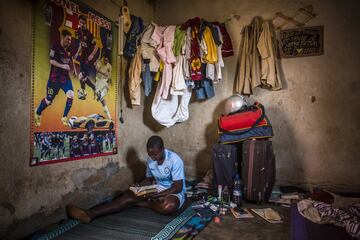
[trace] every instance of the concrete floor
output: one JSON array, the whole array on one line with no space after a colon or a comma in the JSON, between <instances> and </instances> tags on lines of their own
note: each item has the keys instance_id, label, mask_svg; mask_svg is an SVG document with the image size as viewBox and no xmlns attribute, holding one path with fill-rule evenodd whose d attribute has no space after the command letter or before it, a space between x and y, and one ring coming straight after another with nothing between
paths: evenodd
<instances>
[{"instance_id":1,"label":"concrete floor","mask_svg":"<svg viewBox=\"0 0 360 240\"><path fill-rule=\"evenodd\" d=\"M221 223L212 222L201 232L197 235L196 240L208 240L212 239L221 240L230 240L234 239L239 240L286 240L290 239L290 225L289 221L290 217L290 208L288 208L272 204L257 205L255 204L244 203L242 207L247 208L265 208L270 207L281 215L284 221L283 223L276 224L272 224L267 222L258 216L254 214L256 218L246 219L235 219L230 211L223 217Z\"/></svg>"}]
</instances>

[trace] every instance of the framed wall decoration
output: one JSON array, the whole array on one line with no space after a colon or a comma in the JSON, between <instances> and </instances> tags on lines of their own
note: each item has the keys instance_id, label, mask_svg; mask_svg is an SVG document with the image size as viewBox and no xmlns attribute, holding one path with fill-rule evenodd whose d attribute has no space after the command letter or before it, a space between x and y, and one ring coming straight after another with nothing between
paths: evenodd
<instances>
[{"instance_id":1,"label":"framed wall decoration","mask_svg":"<svg viewBox=\"0 0 360 240\"><path fill-rule=\"evenodd\" d=\"M280 32L280 39L279 43L280 55L283 58L300 57L309 56L322 55L324 51L323 46L323 32L324 26L317 26L315 27L304 27L292 29L282 30Z\"/></svg>"},{"instance_id":2,"label":"framed wall decoration","mask_svg":"<svg viewBox=\"0 0 360 240\"><path fill-rule=\"evenodd\" d=\"M34 166L65 161L108 155L117 153L117 84L117 66L116 62L117 50L117 29L114 23L101 14L80 2L67 0L40 0L33 3L33 34L32 71L31 132L30 139L31 147L30 166Z\"/></svg>"}]
</instances>

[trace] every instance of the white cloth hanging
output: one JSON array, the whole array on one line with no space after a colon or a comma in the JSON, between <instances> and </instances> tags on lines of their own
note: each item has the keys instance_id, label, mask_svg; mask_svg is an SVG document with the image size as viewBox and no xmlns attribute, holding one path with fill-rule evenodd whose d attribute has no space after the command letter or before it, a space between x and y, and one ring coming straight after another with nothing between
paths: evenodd
<instances>
[{"instance_id":1,"label":"white cloth hanging","mask_svg":"<svg viewBox=\"0 0 360 240\"><path fill-rule=\"evenodd\" d=\"M187 87L184 91L184 94L180 96L176 95L169 95L168 99L162 98L160 88L161 90L161 83L158 84L151 109L153 118L157 121L162 125L168 127L172 126L178 122L182 122L186 121L189 117L189 111L188 107L192 93L191 88Z\"/></svg>"},{"instance_id":2,"label":"white cloth hanging","mask_svg":"<svg viewBox=\"0 0 360 240\"><path fill-rule=\"evenodd\" d=\"M185 80L183 68L184 63L186 60L184 55L179 55L177 58L177 60L173 69L173 77L170 92L171 95L183 95L187 87L185 83Z\"/></svg>"}]
</instances>

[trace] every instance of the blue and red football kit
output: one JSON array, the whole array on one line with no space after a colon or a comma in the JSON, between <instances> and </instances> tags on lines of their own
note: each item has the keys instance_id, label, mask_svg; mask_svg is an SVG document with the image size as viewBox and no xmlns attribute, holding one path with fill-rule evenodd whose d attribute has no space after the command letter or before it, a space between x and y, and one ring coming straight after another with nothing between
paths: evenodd
<instances>
[{"instance_id":1,"label":"blue and red football kit","mask_svg":"<svg viewBox=\"0 0 360 240\"><path fill-rule=\"evenodd\" d=\"M65 94L69 91L73 91L72 83L69 75L69 71L59 67L57 67L51 64L51 68L47 84L46 103L45 98L40 102L35 114L41 115L42 111L46 109L48 105L50 105L53 100L58 93L61 88ZM54 44L50 50L50 60L56 61L57 63L62 64L70 65L71 61L72 61L70 52L68 52L59 42ZM72 104L72 98L67 97L63 116L66 117L71 108Z\"/></svg>"},{"instance_id":2,"label":"blue and red football kit","mask_svg":"<svg viewBox=\"0 0 360 240\"><path fill-rule=\"evenodd\" d=\"M86 76L88 76L91 68L93 64L87 60L94 49L94 48L96 44L93 42L94 38L91 32L87 29L82 29L80 28L77 32L78 40L79 38L79 43L81 46L81 51L79 55L80 67L80 72L81 72Z\"/></svg>"}]
</instances>

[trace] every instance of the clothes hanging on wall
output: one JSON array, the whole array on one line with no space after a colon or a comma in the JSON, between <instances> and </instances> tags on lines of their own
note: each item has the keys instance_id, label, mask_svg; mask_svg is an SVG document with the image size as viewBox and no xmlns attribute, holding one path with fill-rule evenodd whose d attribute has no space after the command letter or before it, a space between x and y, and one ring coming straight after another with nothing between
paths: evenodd
<instances>
[{"instance_id":1,"label":"clothes hanging on wall","mask_svg":"<svg viewBox=\"0 0 360 240\"><path fill-rule=\"evenodd\" d=\"M222 57L229 57L234 55L234 53L231 39L229 34L227 31L225 24L223 23L214 22L213 24L218 26L222 35L223 40L222 41L222 45L221 49L222 53Z\"/></svg>"},{"instance_id":2,"label":"clothes hanging on wall","mask_svg":"<svg viewBox=\"0 0 360 240\"><path fill-rule=\"evenodd\" d=\"M191 80L195 81L202 80L201 67L200 49L199 42L199 36L200 18L197 17L193 19L190 19L183 24L181 26L181 30L185 30L189 28L190 28L191 33L190 60L190 74Z\"/></svg>"},{"instance_id":3,"label":"clothes hanging on wall","mask_svg":"<svg viewBox=\"0 0 360 240\"><path fill-rule=\"evenodd\" d=\"M172 79L173 73L172 68L172 64L176 63L176 59L172 50L174 39L174 35L176 27L176 26L172 25L167 27L166 27L162 33L158 32L159 36L158 36L163 44L158 46L157 51L158 54L161 60L163 61L164 65L163 74L160 89L161 94L162 98L167 99L168 97L170 87Z\"/></svg>"},{"instance_id":4,"label":"clothes hanging on wall","mask_svg":"<svg viewBox=\"0 0 360 240\"><path fill-rule=\"evenodd\" d=\"M274 30L269 21L265 21L262 26L262 30L257 47L259 51L261 58L261 83L263 86L272 90L281 90L282 86L281 80L279 76L279 68L280 62L278 57L279 55L277 42L276 37Z\"/></svg>"},{"instance_id":5,"label":"clothes hanging on wall","mask_svg":"<svg viewBox=\"0 0 360 240\"><path fill-rule=\"evenodd\" d=\"M151 108L152 115L155 120L159 123L164 126L169 127L173 126L176 122L182 122L186 121L189 117L189 111L188 107L191 97L192 92L191 88L186 88L183 95L170 95L168 99L162 98L161 84L161 81L157 87L153 102Z\"/></svg>"},{"instance_id":6,"label":"clothes hanging on wall","mask_svg":"<svg viewBox=\"0 0 360 240\"><path fill-rule=\"evenodd\" d=\"M201 82L201 85L197 88L196 89L196 98L199 100L203 100L210 99L215 96L215 93L212 80L205 77L206 76L205 71L206 73L206 68L207 64L203 63L202 66L202 70L204 78Z\"/></svg>"},{"instance_id":7,"label":"clothes hanging on wall","mask_svg":"<svg viewBox=\"0 0 360 240\"><path fill-rule=\"evenodd\" d=\"M157 72L159 67L159 60L156 54L156 47L157 45L155 41L153 41L151 37L153 33L155 28L154 23L153 25L152 23L147 26L142 35L141 40L141 50L142 58L145 60L149 60L149 67L151 72Z\"/></svg>"},{"instance_id":8,"label":"clothes hanging on wall","mask_svg":"<svg viewBox=\"0 0 360 240\"><path fill-rule=\"evenodd\" d=\"M124 47L124 56L129 59L133 58L135 54L137 45L138 45L138 39L139 35L143 32L144 28L143 22L142 18L131 15L131 28L127 35L126 36L127 38Z\"/></svg>"},{"instance_id":9,"label":"clothes hanging on wall","mask_svg":"<svg viewBox=\"0 0 360 240\"><path fill-rule=\"evenodd\" d=\"M129 71L129 92L132 105L140 105L141 91L140 85L142 80L140 76L141 75L142 65L141 52L141 48L142 47L138 46L135 53L135 56L131 59Z\"/></svg>"},{"instance_id":10,"label":"clothes hanging on wall","mask_svg":"<svg viewBox=\"0 0 360 240\"><path fill-rule=\"evenodd\" d=\"M256 87L261 86L261 87L273 90L280 90L282 87L281 80L279 74L279 64L277 46L277 40L274 33L272 25L269 21L263 21L259 16L253 19L251 24L243 28L243 37L239 51L239 68L235 81L235 92L246 95L251 95Z\"/></svg>"},{"instance_id":11,"label":"clothes hanging on wall","mask_svg":"<svg viewBox=\"0 0 360 240\"><path fill-rule=\"evenodd\" d=\"M146 97L150 95L152 88L153 77L152 77L150 69L150 60L148 59L143 59L142 69L142 73L141 76L143 80L144 86L144 94Z\"/></svg>"},{"instance_id":12,"label":"clothes hanging on wall","mask_svg":"<svg viewBox=\"0 0 360 240\"><path fill-rule=\"evenodd\" d=\"M167 26L161 26L154 23L149 24L140 35L138 30L142 28L140 19L133 17L133 27L129 32L127 56L131 59L129 71L129 89L131 101L133 105L140 105L140 98L141 94L140 83L143 81L145 96L149 96L152 90L153 81L158 81L157 87L151 109L154 119L164 126L168 127L188 119L189 115L188 105L190 101L192 91L195 91L198 99L206 100L212 98L215 94L213 84L219 82L222 78L222 67L224 67L223 57L233 55L231 40L224 24L215 23L211 23L199 18L190 19L183 24L178 26L173 25ZM139 46L134 50L134 44Z\"/></svg>"}]
</instances>

